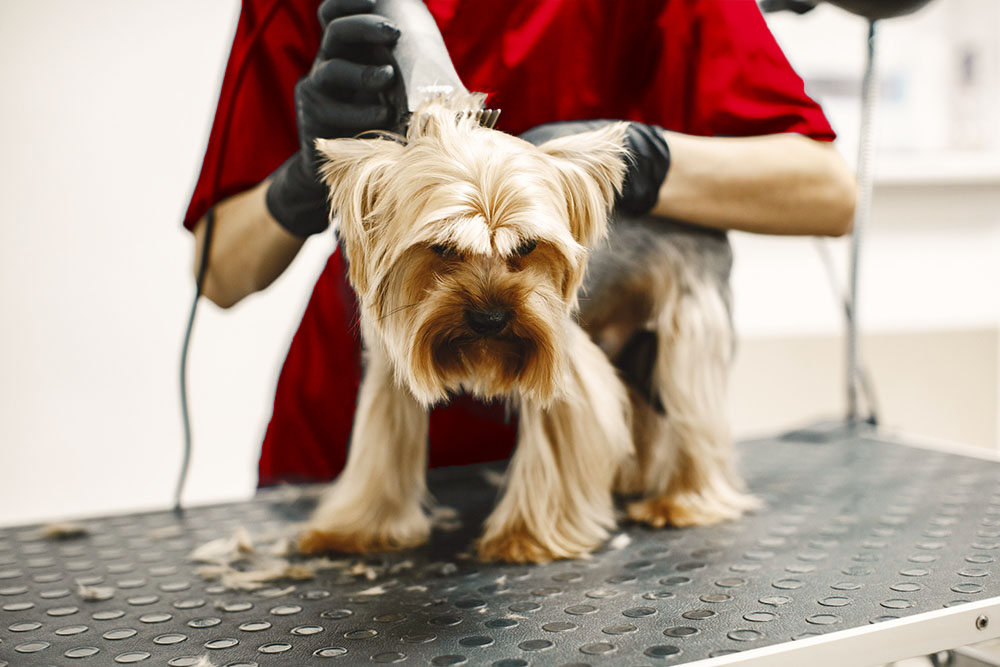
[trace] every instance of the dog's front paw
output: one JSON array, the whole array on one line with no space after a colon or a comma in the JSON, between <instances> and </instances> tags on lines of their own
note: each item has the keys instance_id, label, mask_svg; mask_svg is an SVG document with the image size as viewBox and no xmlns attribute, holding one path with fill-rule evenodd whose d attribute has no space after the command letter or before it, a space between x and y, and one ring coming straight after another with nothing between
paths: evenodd
<instances>
[{"instance_id":1,"label":"dog's front paw","mask_svg":"<svg viewBox=\"0 0 1000 667\"><path fill-rule=\"evenodd\" d=\"M480 539L477 544L477 551L479 559L483 561L494 561L518 563L544 563L567 556L557 554L528 532L524 530L518 530L490 537Z\"/></svg>"},{"instance_id":2,"label":"dog's front paw","mask_svg":"<svg viewBox=\"0 0 1000 667\"><path fill-rule=\"evenodd\" d=\"M418 546L426 542L426 538L415 537L408 539L402 539L382 534L372 534L344 533L335 531L307 528L298 535L296 543L297 550L303 554L310 555L329 552L366 553L394 550L400 550Z\"/></svg>"},{"instance_id":3,"label":"dog's front paw","mask_svg":"<svg viewBox=\"0 0 1000 667\"><path fill-rule=\"evenodd\" d=\"M308 526L297 536L296 547L300 553L309 555L328 552L368 553L381 551L400 550L420 546L428 540L430 528L425 518L421 515L419 520L415 520L408 525L383 526L377 530L368 530L354 531L337 528L314 526Z\"/></svg>"},{"instance_id":4,"label":"dog's front paw","mask_svg":"<svg viewBox=\"0 0 1000 667\"><path fill-rule=\"evenodd\" d=\"M300 533L296 539L297 552L308 555L312 555L329 552L366 553L387 549L388 545L380 543L369 536L325 530L307 528Z\"/></svg>"},{"instance_id":5,"label":"dog's front paw","mask_svg":"<svg viewBox=\"0 0 1000 667\"><path fill-rule=\"evenodd\" d=\"M489 562L494 561L514 563L546 563L554 560L586 557L601 544L607 534L596 536L593 544L574 544L573 540L564 536L556 536L547 542L522 527L495 534L489 534L481 538L477 543L477 553L480 560Z\"/></svg>"},{"instance_id":6,"label":"dog's front paw","mask_svg":"<svg viewBox=\"0 0 1000 667\"><path fill-rule=\"evenodd\" d=\"M707 526L738 518L745 512L758 506L756 499L748 495L734 492L730 498L723 500L692 493L677 493L660 495L630 503L627 508L627 515L633 521L656 527L671 525L676 527Z\"/></svg>"}]
</instances>

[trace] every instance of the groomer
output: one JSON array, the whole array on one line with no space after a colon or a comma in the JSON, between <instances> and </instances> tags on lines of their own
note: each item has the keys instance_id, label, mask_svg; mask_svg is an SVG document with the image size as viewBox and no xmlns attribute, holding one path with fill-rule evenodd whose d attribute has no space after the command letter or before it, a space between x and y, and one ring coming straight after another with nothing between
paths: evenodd
<instances>
[{"instance_id":1,"label":"groomer","mask_svg":"<svg viewBox=\"0 0 1000 667\"><path fill-rule=\"evenodd\" d=\"M708 226L771 234L842 235L850 230L854 201L854 179L831 145L835 133L777 46L753 0L427 0L462 80L470 90L489 92L488 107L503 110L498 128L515 135L552 121L611 118L635 121L628 138L639 160L629 173L622 207ZM401 28L371 13L372 0L244 0L207 150L184 224L195 233L196 254L204 239L206 212L213 206L216 219L204 295L226 308L265 288L285 270L310 236L328 232L324 190L316 183L311 148L314 137L348 137L365 130L388 127L395 116L377 94L391 86L395 73L379 54L393 46ZM260 484L333 478L344 464L361 370L355 297L345 278L344 258L335 250L317 282L282 369L259 464ZM433 412L430 421L430 466L453 465L505 458L513 446L516 426L504 417L503 408L460 397ZM580 127L571 123L537 130L528 136L535 141Z\"/></svg>"}]
</instances>

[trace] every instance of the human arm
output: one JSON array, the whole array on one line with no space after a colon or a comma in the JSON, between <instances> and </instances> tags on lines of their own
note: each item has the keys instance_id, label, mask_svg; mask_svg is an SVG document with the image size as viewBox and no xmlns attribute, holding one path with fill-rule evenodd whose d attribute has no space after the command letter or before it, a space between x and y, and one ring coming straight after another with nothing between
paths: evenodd
<instances>
[{"instance_id":1,"label":"human arm","mask_svg":"<svg viewBox=\"0 0 1000 667\"><path fill-rule=\"evenodd\" d=\"M670 151L670 167L651 213L706 226L767 234L839 236L851 232L856 194L855 178L832 144L796 134L779 134L750 137L700 137L662 130Z\"/></svg>"},{"instance_id":2,"label":"human arm","mask_svg":"<svg viewBox=\"0 0 1000 667\"><path fill-rule=\"evenodd\" d=\"M651 214L705 226L767 234L840 236L851 230L855 197L854 177L831 143L791 133L744 137L701 137L668 131L644 123L630 122L625 137L625 147L631 157L617 208L631 215ZM556 137L592 130L613 120L555 122L533 128L521 136L536 145Z\"/></svg>"},{"instance_id":3,"label":"human arm","mask_svg":"<svg viewBox=\"0 0 1000 667\"><path fill-rule=\"evenodd\" d=\"M855 195L854 176L829 142L835 135L820 107L807 94L802 80L790 65L770 31L755 1L734 0L726 2L689 3L690 14L657 24L680 42L701 47L676 50L672 68L664 67L654 83L658 100L671 100L683 113L655 123L683 131L687 134L664 133L673 158L669 173L661 186L655 212L704 225L764 233L842 235L851 230ZM648 119L670 117L666 112Z\"/></svg>"},{"instance_id":4,"label":"human arm","mask_svg":"<svg viewBox=\"0 0 1000 667\"><path fill-rule=\"evenodd\" d=\"M280 72L284 82L295 76L294 107L286 109L265 94L253 98L253 91L277 91L281 86L268 76L240 89L245 95L236 114L220 112L212 134L226 135L227 126L218 126L218 118L225 118L243 132L243 140L229 142L228 168L238 174L237 183L260 183L216 203L210 256L202 292L222 308L232 306L246 296L268 286L291 263L307 236L325 231L328 225L327 191L315 175L314 139L351 136L362 130L385 127L395 112L378 96L393 79L393 67L381 62L380 49L390 48L399 32L382 17L371 14L375 0L324 0L318 11L320 35L312 47L303 41L308 35L277 33L271 42L255 51L265 58L257 67L269 73ZM210 199L186 223L195 233L195 272L205 238L205 218L201 213L214 200ZM293 150L273 137L294 116L297 133L294 155L280 163ZM304 73L294 61L316 52L310 71ZM260 141L245 128L267 126L268 137ZM243 169L267 161L271 164L265 169ZM211 193L218 188L202 184L202 190ZM255 114L259 107L269 111L262 117ZM298 17L303 24L312 18L304 14ZM242 150L250 145L261 150Z\"/></svg>"},{"instance_id":5,"label":"human arm","mask_svg":"<svg viewBox=\"0 0 1000 667\"><path fill-rule=\"evenodd\" d=\"M247 296L267 287L288 267L306 240L294 235L284 229L271 215L265 203L265 197L270 181L264 181L255 187L227 198L214 207L215 220L209 256L202 291L203 295L221 308L229 308ZM199 261L205 241L206 220L203 216L193 228L195 241L193 274L197 277Z\"/></svg>"}]
</instances>

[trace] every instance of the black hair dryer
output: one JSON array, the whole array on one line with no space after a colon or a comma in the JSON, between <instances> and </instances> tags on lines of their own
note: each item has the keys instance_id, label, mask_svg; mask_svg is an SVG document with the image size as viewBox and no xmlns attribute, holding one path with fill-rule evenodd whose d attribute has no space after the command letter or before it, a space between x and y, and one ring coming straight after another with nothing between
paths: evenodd
<instances>
[{"instance_id":1,"label":"black hair dryer","mask_svg":"<svg viewBox=\"0 0 1000 667\"><path fill-rule=\"evenodd\" d=\"M915 12L930 2L930 0L762 0L760 4L761 8L764 12L773 12L786 10L801 14L808 12L824 1L872 21L906 15Z\"/></svg>"}]
</instances>

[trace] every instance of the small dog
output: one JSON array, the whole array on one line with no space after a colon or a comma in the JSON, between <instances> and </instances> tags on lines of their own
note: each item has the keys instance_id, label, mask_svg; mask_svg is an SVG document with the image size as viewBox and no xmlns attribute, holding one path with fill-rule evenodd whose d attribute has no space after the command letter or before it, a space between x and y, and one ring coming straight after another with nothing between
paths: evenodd
<instances>
[{"instance_id":1,"label":"small dog","mask_svg":"<svg viewBox=\"0 0 1000 667\"><path fill-rule=\"evenodd\" d=\"M478 96L429 102L413 115L405 138L318 140L351 284L357 292L366 358L346 468L326 493L298 540L300 552L364 552L412 547L428 540L431 524L425 514L428 408L461 391L487 400L509 400L519 413L518 444L508 469L502 498L488 519L477 547L481 560L536 562L584 556L602 544L615 524L612 491L642 496L627 506L629 518L655 526L705 525L737 517L755 504L736 475L724 411L725 385L732 344L727 281L731 259L726 236L656 220L614 220L608 243L609 215L626 170L623 123L535 146L516 137L482 127L463 110L483 102Z\"/></svg>"}]
</instances>

